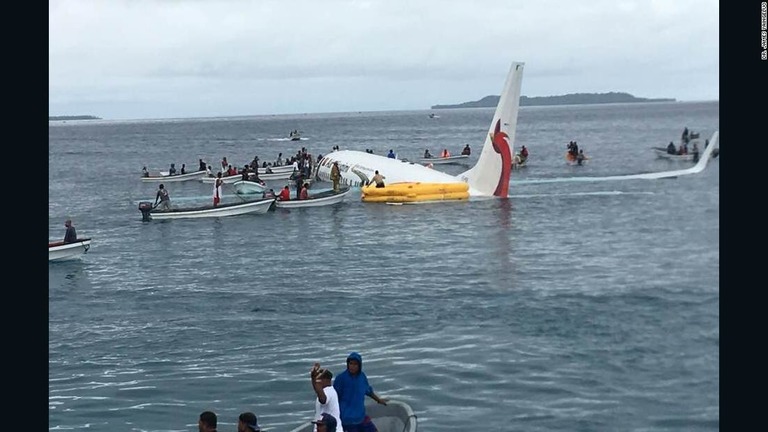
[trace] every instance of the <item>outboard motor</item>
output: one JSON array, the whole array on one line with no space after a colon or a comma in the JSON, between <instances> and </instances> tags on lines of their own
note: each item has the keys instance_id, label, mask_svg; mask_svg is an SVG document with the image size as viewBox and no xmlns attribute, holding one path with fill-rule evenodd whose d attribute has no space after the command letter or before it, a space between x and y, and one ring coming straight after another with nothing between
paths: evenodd
<instances>
[{"instance_id":1,"label":"outboard motor","mask_svg":"<svg viewBox=\"0 0 768 432\"><path fill-rule=\"evenodd\" d=\"M146 222L146 221L150 221L151 219L150 213L153 208L153 204L150 202L140 202L139 205L139 210L141 211L142 215L142 220Z\"/></svg>"}]
</instances>

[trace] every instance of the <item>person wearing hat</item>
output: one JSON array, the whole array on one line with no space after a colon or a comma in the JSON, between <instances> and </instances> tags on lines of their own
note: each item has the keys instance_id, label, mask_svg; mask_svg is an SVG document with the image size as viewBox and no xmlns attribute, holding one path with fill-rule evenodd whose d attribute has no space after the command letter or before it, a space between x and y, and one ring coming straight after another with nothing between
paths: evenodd
<instances>
[{"instance_id":1,"label":"person wearing hat","mask_svg":"<svg viewBox=\"0 0 768 432\"><path fill-rule=\"evenodd\" d=\"M329 414L323 412L321 419L312 421L311 423L315 424L318 432L336 432L337 426L337 422L335 418Z\"/></svg>"},{"instance_id":2,"label":"person wearing hat","mask_svg":"<svg viewBox=\"0 0 768 432\"><path fill-rule=\"evenodd\" d=\"M341 416L338 395L332 384L333 373L327 369L321 369L319 363L315 363L310 372L310 376L313 388L317 397L315 399L315 419L321 419L323 414L328 414L332 416L337 424L341 424Z\"/></svg>"},{"instance_id":3,"label":"person wearing hat","mask_svg":"<svg viewBox=\"0 0 768 432\"><path fill-rule=\"evenodd\" d=\"M239 432L259 432L261 431L260 427L257 422L257 418L255 414L251 412L244 412L239 415L237 430Z\"/></svg>"}]
</instances>

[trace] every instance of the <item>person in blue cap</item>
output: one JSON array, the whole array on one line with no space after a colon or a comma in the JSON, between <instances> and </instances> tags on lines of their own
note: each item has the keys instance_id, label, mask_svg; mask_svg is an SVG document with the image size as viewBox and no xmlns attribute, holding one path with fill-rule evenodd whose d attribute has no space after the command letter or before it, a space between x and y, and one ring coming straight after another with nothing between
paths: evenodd
<instances>
[{"instance_id":1,"label":"person in blue cap","mask_svg":"<svg viewBox=\"0 0 768 432\"><path fill-rule=\"evenodd\" d=\"M318 432L336 432L337 428L337 423L334 417L327 413L323 413L321 419L312 421L311 423L315 424Z\"/></svg>"},{"instance_id":2,"label":"person in blue cap","mask_svg":"<svg viewBox=\"0 0 768 432\"><path fill-rule=\"evenodd\" d=\"M360 354L352 351L346 359L347 369L337 375L333 383L334 388L338 394L343 432L376 432L377 428L366 413L365 406L365 396L370 397L379 404L386 405L387 400L376 395L369 383L365 374L362 370L362 358Z\"/></svg>"},{"instance_id":3,"label":"person in blue cap","mask_svg":"<svg viewBox=\"0 0 768 432\"><path fill-rule=\"evenodd\" d=\"M260 427L257 422L257 418L255 414L251 412L244 412L239 415L237 429L238 432L261 432Z\"/></svg>"}]
</instances>

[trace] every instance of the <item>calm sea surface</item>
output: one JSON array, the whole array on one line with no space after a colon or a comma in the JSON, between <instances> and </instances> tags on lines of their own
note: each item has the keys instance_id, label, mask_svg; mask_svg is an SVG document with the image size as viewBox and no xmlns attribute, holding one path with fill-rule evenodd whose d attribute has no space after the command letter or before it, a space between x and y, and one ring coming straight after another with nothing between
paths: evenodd
<instances>
[{"instance_id":1,"label":"calm sea surface","mask_svg":"<svg viewBox=\"0 0 768 432\"><path fill-rule=\"evenodd\" d=\"M349 351L360 351L369 380L379 396L407 401L419 417L419 430L552 431L679 431L719 429L719 159L714 159L703 173L666 180L567 182L568 177L599 177L676 169L687 165L654 158L651 147L679 141L684 126L708 139L719 126L719 102L540 107L520 109L515 146L526 145L531 154L527 168L513 172L510 199L404 206L362 204L357 190L341 205L226 218L142 222L137 202L154 199L157 184L139 182L140 169L167 170L170 163L195 168L200 157L215 167L223 156L239 167L258 155L262 161L293 154L304 145L315 156L333 148L397 152L401 158L417 159L427 147L434 155L445 147L456 154L468 142L476 161L494 109L441 110L436 120L421 111L136 121L50 122L49 127L49 238L64 238L63 220L71 216L80 236L93 238L92 248L80 261L49 264L49 430L144 431L195 431L199 412L213 409L219 416L219 431L235 431L238 413L252 410L269 431L287 431L313 416L313 395L307 373L315 360L339 374ZM210 201L211 185L193 182L167 185L175 205ZM565 165L565 145L574 139L591 159L582 167ZM304 132L301 143L285 139L293 128ZM523 181L546 178L564 180L534 185Z\"/></svg>"}]
</instances>

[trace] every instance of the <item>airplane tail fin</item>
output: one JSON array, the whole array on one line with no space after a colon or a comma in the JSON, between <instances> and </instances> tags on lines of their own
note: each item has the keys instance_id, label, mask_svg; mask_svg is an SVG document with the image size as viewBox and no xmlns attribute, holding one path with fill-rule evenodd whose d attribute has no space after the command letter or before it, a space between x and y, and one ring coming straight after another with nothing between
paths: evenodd
<instances>
[{"instance_id":1,"label":"airplane tail fin","mask_svg":"<svg viewBox=\"0 0 768 432\"><path fill-rule=\"evenodd\" d=\"M482 195L495 196L504 198L508 197L510 177L517 119L518 114L524 63L520 62L513 62L502 92L487 136L476 164L471 168L458 176L463 181L467 182L470 187Z\"/></svg>"}]
</instances>

